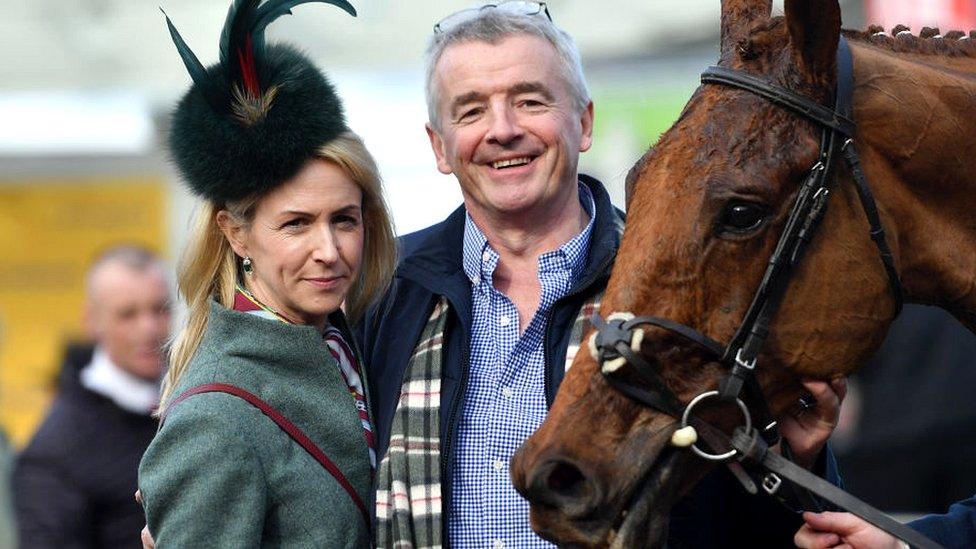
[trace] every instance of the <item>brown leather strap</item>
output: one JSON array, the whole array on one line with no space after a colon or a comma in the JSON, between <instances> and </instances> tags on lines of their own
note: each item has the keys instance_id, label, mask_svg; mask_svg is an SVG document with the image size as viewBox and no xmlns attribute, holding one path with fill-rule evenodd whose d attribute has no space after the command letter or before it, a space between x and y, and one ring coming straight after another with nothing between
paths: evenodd
<instances>
[{"instance_id":1,"label":"brown leather strap","mask_svg":"<svg viewBox=\"0 0 976 549\"><path fill-rule=\"evenodd\" d=\"M169 404L166 411L161 418L161 423L165 420L165 416L180 403L190 397L196 394L218 392L228 394L242 399L257 408L274 422L297 443L305 449L321 466L329 472L344 489L360 511L367 527L371 525L370 514L365 504L348 480L339 469L317 445L295 425L280 412L252 393L233 385L218 383L210 383L193 387L182 393Z\"/></svg>"},{"instance_id":2,"label":"brown leather strap","mask_svg":"<svg viewBox=\"0 0 976 549\"><path fill-rule=\"evenodd\" d=\"M934 542L921 533L893 519L887 515L834 485L782 457L768 447L756 431L746 432L737 427L731 440L731 444L740 454L739 460L753 462L770 473L763 480L764 488L771 496L777 491L784 479L859 517L891 535L908 543L912 548L923 549L944 549L942 545Z\"/></svg>"}]
</instances>

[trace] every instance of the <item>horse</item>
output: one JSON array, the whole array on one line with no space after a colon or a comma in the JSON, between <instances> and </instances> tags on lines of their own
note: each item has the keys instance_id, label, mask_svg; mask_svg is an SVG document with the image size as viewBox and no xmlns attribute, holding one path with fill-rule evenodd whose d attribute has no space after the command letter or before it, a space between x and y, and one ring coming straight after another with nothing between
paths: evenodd
<instances>
[{"instance_id":1,"label":"horse","mask_svg":"<svg viewBox=\"0 0 976 549\"><path fill-rule=\"evenodd\" d=\"M886 234L891 272L877 248L849 168L833 170L830 201L803 259L794 269L758 360L756 377L774 418L792 409L803 392L799 376L827 379L851 373L876 350L901 306L893 282L906 301L941 306L972 330L976 330L976 198L971 180L976 169L976 126L970 122L976 109L976 44L958 30L944 36L929 28L918 38L900 28L890 35L873 26L867 32L842 30L838 0L786 0L783 15L772 17L770 0L722 0L719 67L742 71L830 106L837 81L837 53L842 37L853 57L853 139L877 206L877 222ZM670 319L718 341L729 341L740 324L763 277L800 187L820 158L821 127L757 94L733 87L705 83L695 91L673 126L643 155L627 176L628 222L600 309L604 317L615 311ZM544 539L575 546L654 547L664 542L669 508L715 465L670 444L680 419L640 404L610 385L594 352L578 352L544 423L519 451L511 465L512 483L530 501L532 526ZM635 349L682 404L714 389L728 371L698 344L668 329L648 327ZM699 415L718 428L729 431L742 420L732 406L706 406Z\"/></svg>"}]
</instances>

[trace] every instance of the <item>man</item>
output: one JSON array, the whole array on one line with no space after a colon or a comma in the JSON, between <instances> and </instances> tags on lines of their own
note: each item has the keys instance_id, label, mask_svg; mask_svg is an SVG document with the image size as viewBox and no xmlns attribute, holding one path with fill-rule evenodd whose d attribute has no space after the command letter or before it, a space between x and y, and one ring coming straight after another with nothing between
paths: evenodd
<instances>
[{"instance_id":1,"label":"man","mask_svg":"<svg viewBox=\"0 0 976 549\"><path fill-rule=\"evenodd\" d=\"M110 249L94 262L87 275L85 323L95 349L69 351L61 376L60 389L45 420L26 449L18 456L12 481L21 547L34 549L53 548L115 548L139 546L139 533L144 521L141 507L133 500L138 462L155 432L156 422L151 415L158 402L159 379L165 363L163 346L170 332L170 292L165 267L151 252L138 247L127 246Z\"/></svg>"},{"instance_id":2,"label":"man","mask_svg":"<svg viewBox=\"0 0 976 549\"><path fill-rule=\"evenodd\" d=\"M583 333L586 318L598 307L623 228L623 215L612 206L601 183L577 172L578 154L590 148L594 113L572 38L554 26L543 3L511 2L455 13L437 24L427 55L428 135L440 172L457 176L465 203L444 222L401 239L403 257L391 291L361 325L361 339L370 377L381 462L377 480L377 544L381 547L548 547L529 527L527 504L513 489L507 468L514 451L542 422ZM799 521L765 500L744 498L726 475L711 475L672 521L673 540L698 547L734 543L737 539L789 543ZM786 434L815 457L835 422L839 399L826 384L820 384L821 412L812 430L790 421Z\"/></svg>"}]
</instances>

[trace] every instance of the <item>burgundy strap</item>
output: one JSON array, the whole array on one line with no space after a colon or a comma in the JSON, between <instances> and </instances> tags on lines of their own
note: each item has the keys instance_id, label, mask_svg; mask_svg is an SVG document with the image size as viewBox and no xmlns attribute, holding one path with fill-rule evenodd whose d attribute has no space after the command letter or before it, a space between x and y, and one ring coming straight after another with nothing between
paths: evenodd
<instances>
[{"instance_id":1,"label":"burgundy strap","mask_svg":"<svg viewBox=\"0 0 976 549\"><path fill-rule=\"evenodd\" d=\"M370 515L366 506L351 484L338 468L314 442L280 412L252 393L233 385L218 383L210 383L193 387L182 393L168 405L166 413L170 412L174 407L184 400L196 394L216 392L229 394L240 398L257 408L272 420L287 434L300 445L324 468L330 473L345 490L359 509L368 528L370 524ZM165 420L165 413L161 419Z\"/></svg>"}]
</instances>

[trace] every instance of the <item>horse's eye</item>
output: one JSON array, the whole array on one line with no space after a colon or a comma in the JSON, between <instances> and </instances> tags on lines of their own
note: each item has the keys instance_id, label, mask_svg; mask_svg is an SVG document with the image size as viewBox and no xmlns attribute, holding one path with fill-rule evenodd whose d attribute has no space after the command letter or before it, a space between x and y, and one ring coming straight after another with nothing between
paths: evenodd
<instances>
[{"instance_id":1,"label":"horse's eye","mask_svg":"<svg viewBox=\"0 0 976 549\"><path fill-rule=\"evenodd\" d=\"M720 216L718 224L720 230L736 233L744 233L758 228L765 220L766 210L761 206L757 204L745 202L729 202L725 206Z\"/></svg>"}]
</instances>

